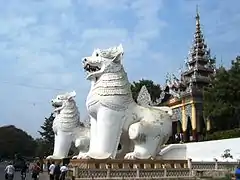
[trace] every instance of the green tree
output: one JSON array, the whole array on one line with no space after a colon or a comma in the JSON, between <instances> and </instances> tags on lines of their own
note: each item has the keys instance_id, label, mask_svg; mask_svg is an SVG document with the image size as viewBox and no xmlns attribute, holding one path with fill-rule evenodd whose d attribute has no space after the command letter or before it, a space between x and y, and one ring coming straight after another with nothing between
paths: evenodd
<instances>
[{"instance_id":1,"label":"green tree","mask_svg":"<svg viewBox=\"0 0 240 180\"><path fill-rule=\"evenodd\" d=\"M50 116L51 117L45 118L44 124L41 127L42 131L38 131L40 134L43 140L44 140L53 146L54 142L54 133L52 128L53 122L55 118L54 114L52 112Z\"/></svg>"},{"instance_id":2,"label":"green tree","mask_svg":"<svg viewBox=\"0 0 240 180\"><path fill-rule=\"evenodd\" d=\"M41 127L42 131L38 131L41 136L41 138L39 139L37 139L38 148L36 153L37 153L38 156L43 156L51 154L53 152L54 142L54 133L52 128L53 122L55 118L54 114L52 112L51 115L47 118L45 118L45 120L42 126Z\"/></svg>"},{"instance_id":3,"label":"green tree","mask_svg":"<svg viewBox=\"0 0 240 180\"><path fill-rule=\"evenodd\" d=\"M145 85L148 90L149 93L153 102L157 102L156 101L160 96L161 92L161 88L159 84L155 84L152 80L147 80L143 79L136 82L134 81L131 86L132 95L134 100L136 101L139 93L142 87L143 86Z\"/></svg>"},{"instance_id":4,"label":"green tree","mask_svg":"<svg viewBox=\"0 0 240 180\"><path fill-rule=\"evenodd\" d=\"M240 127L240 82L240 56L236 56L238 57L233 61L232 60L232 65L230 71L229 69L230 82L229 82L232 86L228 87L231 88L231 94L229 94L229 101L231 101L231 105L233 110L234 115L233 117L235 120L235 124L238 124L238 127Z\"/></svg>"},{"instance_id":5,"label":"green tree","mask_svg":"<svg viewBox=\"0 0 240 180\"><path fill-rule=\"evenodd\" d=\"M213 79L210 85L204 91L204 113L205 117L210 119L212 123L213 130L225 130L234 128L239 127L239 116L240 110L239 112L240 106L240 86L239 82L240 74L240 58L237 56L236 60L232 61L232 66L228 71L224 67L220 67L217 71L216 75Z\"/></svg>"},{"instance_id":6,"label":"green tree","mask_svg":"<svg viewBox=\"0 0 240 180\"><path fill-rule=\"evenodd\" d=\"M49 155L53 152L50 152L49 147L50 146L46 141L41 138L38 138L34 141L36 141L37 146L35 154L35 156L36 156L41 158Z\"/></svg>"},{"instance_id":7,"label":"green tree","mask_svg":"<svg viewBox=\"0 0 240 180\"><path fill-rule=\"evenodd\" d=\"M33 138L24 131L20 129L15 127L14 125L10 125L8 126L4 126L0 127L0 158L14 158L15 155L24 156L30 157L35 155L36 144Z\"/></svg>"}]
</instances>

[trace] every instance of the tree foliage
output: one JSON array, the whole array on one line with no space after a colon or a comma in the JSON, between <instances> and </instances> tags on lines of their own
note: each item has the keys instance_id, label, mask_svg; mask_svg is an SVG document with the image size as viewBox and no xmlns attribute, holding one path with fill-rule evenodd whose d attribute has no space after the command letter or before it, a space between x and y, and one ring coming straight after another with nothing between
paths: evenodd
<instances>
[{"instance_id":1,"label":"tree foliage","mask_svg":"<svg viewBox=\"0 0 240 180\"><path fill-rule=\"evenodd\" d=\"M51 153L52 147L46 142L48 141L46 141L41 138L38 138L34 141L36 141L37 146L35 154L36 156L41 158L47 156L51 154L52 152Z\"/></svg>"},{"instance_id":2,"label":"tree foliage","mask_svg":"<svg viewBox=\"0 0 240 180\"><path fill-rule=\"evenodd\" d=\"M45 118L44 124L41 127L42 131L39 131L40 134L43 140L47 142L52 145L54 144L54 133L52 128L53 122L55 118L54 114L52 112L50 116L51 117Z\"/></svg>"},{"instance_id":3,"label":"tree foliage","mask_svg":"<svg viewBox=\"0 0 240 180\"><path fill-rule=\"evenodd\" d=\"M0 127L0 158L14 158L15 154L18 154L22 156L28 156L26 157L33 156L34 156L36 148L36 144L33 138L24 131L15 127L16 126L10 125L8 126L4 126Z\"/></svg>"},{"instance_id":4,"label":"tree foliage","mask_svg":"<svg viewBox=\"0 0 240 180\"><path fill-rule=\"evenodd\" d=\"M240 82L239 84L240 76L240 57L238 56L236 60L232 61L231 68L227 70L226 68L220 67L217 72L209 87L205 88L204 93L204 115L211 120L213 129L216 130L224 130L231 129L239 127L240 123L240 119L239 115L240 111Z\"/></svg>"},{"instance_id":5,"label":"tree foliage","mask_svg":"<svg viewBox=\"0 0 240 180\"><path fill-rule=\"evenodd\" d=\"M213 133L207 133L206 141L207 140L215 140L226 139L235 138L239 138L240 136L240 129L238 128L235 129L222 131L211 132Z\"/></svg>"},{"instance_id":6,"label":"tree foliage","mask_svg":"<svg viewBox=\"0 0 240 180\"><path fill-rule=\"evenodd\" d=\"M153 102L155 102L160 96L161 92L161 88L159 84L155 84L152 80L147 80L143 79L136 82L134 81L131 86L132 95L134 100L136 101L139 93L142 87L143 86L145 85L148 90L149 93Z\"/></svg>"},{"instance_id":7,"label":"tree foliage","mask_svg":"<svg viewBox=\"0 0 240 180\"><path fill-rule=\"evenodd\" d=\"M41 136L42 137L36 140L38 147L36 152L36 156L37 155L41 157L51 154L53 152L54 142L54 133L52 128L53 122L55 118L54 114L52 112L51 115L47 118L45 118L45 120L42 126L41 127L42 131L38 131Z\"/></svg>"}]
</instances>

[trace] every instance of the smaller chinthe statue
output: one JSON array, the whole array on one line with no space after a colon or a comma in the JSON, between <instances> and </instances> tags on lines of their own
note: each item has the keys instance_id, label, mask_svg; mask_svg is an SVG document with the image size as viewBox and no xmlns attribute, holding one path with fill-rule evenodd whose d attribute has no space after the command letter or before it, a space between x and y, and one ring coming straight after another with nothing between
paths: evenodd
<instances>
[{"instance_id":1,"label":"smaller chinthe statue","mask_svg":"<svg viewBox=\"0 0 240 180\"><path fill-rule=\"evenodd\" d=\"M54 145L54 150L53 154L47 157L47 159L60 159L65 158L67 157L72 143L75 143L75 145L79 150L79 154L87 152L89 147L90 139L90 135L89 128L84 126L84 124L80 122L80 114L78 108L74 99L76 95L75 91L71 92L68 92L64 94L58 95L51 101L52 105L54 108L55 118L53 122L53 127L52 127L55 134Z\"/></svg>"}]
</instances>

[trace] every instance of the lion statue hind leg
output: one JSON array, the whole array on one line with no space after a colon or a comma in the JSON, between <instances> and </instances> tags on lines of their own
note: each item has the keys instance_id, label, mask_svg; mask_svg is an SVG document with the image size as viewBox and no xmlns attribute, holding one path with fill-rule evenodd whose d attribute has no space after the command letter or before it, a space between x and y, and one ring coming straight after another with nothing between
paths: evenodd
<instances>
[{"instance_id":1,"label":"lion statue hind leg","mask_svg":"<svg viewBox=\"0 0 240 180\"><path fill-rule=\"evenodd\" d=\"M145 159L154 158L156 157L159 145L162 145L165 141L165 137L162 130L163 128L163 124L161 123L156 123L144 121L143 121L132 124L129 128L129 136L134 142L134 151L126 154L124 158L127 159Z\"/></svg>"},{"instance_id":2,"label":"lion statue hind leg","mask_svg":"<svg viewBox=\"0 0 240 180\"><path fill-rule=\"evenodd\" d=\"M75 140L75 147L78 148L79 152L79 154L75 156L72 157L72 159L78 159L87 158L87 153L89 149L90 143L90 137L86 137L88 136L84 137L80 137Z\"/></svg>"},{"instance_id":3,"label":"lion statue hind leg","mask_svg":"<svg viewBox=\"0 0 240 180\"><path fill-rule=\"evenodd\" d=\"M124 158L127 159L136 159L134 158L143 159L149 159L153 154L153 150L156 145L153 144L153 141L149 141L150 139L148 134L145 130L144 122L139 122L132 124L129 128L129 137L134 143L134 151L126 154Z\"/></svg>"}]
</instances>

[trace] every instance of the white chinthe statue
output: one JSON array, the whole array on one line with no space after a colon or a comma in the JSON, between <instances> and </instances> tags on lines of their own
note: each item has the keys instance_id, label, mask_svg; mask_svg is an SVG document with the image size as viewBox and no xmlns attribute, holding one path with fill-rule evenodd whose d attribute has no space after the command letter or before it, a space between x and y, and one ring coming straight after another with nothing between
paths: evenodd
<instances>
[{"instance_id":1,"label":"white chinthe statue","mask_svg":"<svg viewBox=\"0 0 240 180\"><path fill-rule=\"evenodd\" d=\"M123 48L121 44L119 46L103 50L95 49L92 55L83 59L83 64L84 68L87 73L87 79L91 81L91 88L86 101L87 108L90 118L91 127L90 128L91 135L89 151L83 155L82 153L80 158L92 158L97 159L116 158L117 151L121 136L126 133L128 133L130 138L134 143L133 151L126 154L125 159L142 159L155 158L160 149L158 148L167 141L172 132L172 118L171 120L172 110L168 107L148 107L141 106L134 102L132 95L128 78L122 64L123 54Z\"/></svg>"},{"instance_id":2,"label":"white chinthe statue","mask_svg":"<svg viewBox=\"0 0 240 180\"><path fill-rule=\"evenodd\" d=\"M54 108L54 113L56 114L55 118L53 122L53 127L52 127L55 134L54 145L54 150L53 155L47 157L47 159L59 159L66 158L68 155L72 142L74 142L76 147L80 150L79 154L88 152L90 141L90 133L89 128L83 126L83 125L80 121L80 114L74 98L76 96L76 92L74 90L73 92L67 93L61 95L57 95L57 97L51 101Z\"/></svg>"}]
</instances>

